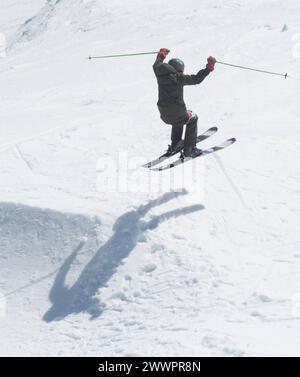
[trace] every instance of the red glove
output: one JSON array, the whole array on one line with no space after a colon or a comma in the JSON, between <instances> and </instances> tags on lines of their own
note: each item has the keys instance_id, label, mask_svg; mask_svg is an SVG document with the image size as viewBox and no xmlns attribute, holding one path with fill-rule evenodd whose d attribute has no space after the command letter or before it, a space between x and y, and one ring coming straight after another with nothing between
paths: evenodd
<instances>
[{"instance_id":1,"label":"red glove","mask_svg":"<svg viewBox=\"0 0 300 377\"><path fill-rule=\"evenodd\" d=\"M166 48L161 48L159 51L158 55L163 58L167 58L165 57L169 54L170 50Z\"/></svg>"},{"instance_id":2,"label":"red glove","mask_svg":"<svg viewBox=\"0 0 300 377\"><path fill-rule=\"evenodd\" d=\"M206 66L206 67L209 71L213 71L214 69L214 67L216 63L216 58L215 58L211 56L207 58L207 62L208 62Z\"/></svg>"}]
</instances>

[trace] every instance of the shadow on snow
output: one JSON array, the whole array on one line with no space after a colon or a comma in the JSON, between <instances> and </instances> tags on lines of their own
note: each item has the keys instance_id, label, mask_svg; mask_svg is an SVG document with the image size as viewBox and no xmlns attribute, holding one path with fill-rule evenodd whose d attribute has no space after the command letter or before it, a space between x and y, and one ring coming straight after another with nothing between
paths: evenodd
<instances>
[{"instance_id":1,"label":"shadow on snow","mask_svg":"<svg viewBox=\"0 0 300 377\"><path fill-rule=\"evenodd\" d=\"M186 191L183 192L173 192L167 193L156 199L150 201L146 204L141 206L136 210L131 211L124 214L117 219L113 227L114 232L110 239L102 246L100 247L90 261L84 268L77 280L70 288L65 285L66 277L77 255L84 245L83 241L65 261L58 272L51 290L49 296L52 306L45 314L43 318L47 323L56 320L60 320L71 314L83 312L88 312L91 316L91 320L100 316L103 310L98 299L94 297L100 287L104 287L115 273L117 268L135 247L138 241L145 231L155 229L164 221L198 211L205 208L201 205L193 205L170 211L157 216L153 216L150 221L147 222L142 219L151 209L187 193Z\"/></svg>"}]
</instances>

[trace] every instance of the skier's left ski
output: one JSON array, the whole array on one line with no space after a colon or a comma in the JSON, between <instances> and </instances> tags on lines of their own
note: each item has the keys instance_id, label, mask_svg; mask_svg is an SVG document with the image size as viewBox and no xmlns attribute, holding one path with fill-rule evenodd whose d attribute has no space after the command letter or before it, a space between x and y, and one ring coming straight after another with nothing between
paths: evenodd
<instances>
[{"instance_id":1,"label":"skier's left ski","mask_svg":"<svg viewBox=\"0 0 300 377\"><path fill-rule=\"evenodd\" d=\"M156 168L152 168L149 170L156 171L160 171L169 169L187 162L196 158L210 154L223 149L231 145L236 142L236 138L232 138L227 140L221 144L218 145L207 149L202 150L202 153L194 158L190 157L184 157L183 155L172 163L162 166Z\"/></svg>"}]
</instances>

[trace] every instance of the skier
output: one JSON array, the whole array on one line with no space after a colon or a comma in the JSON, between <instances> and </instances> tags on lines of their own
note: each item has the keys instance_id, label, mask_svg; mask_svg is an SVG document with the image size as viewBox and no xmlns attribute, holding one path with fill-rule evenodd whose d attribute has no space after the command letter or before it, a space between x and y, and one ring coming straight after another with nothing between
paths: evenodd
<instances>
[{"instance_id":1,"label":"skier","mask_svg":"<svg viewBox=\"0 0 300 377\"><path fill-rule=\"evenodd\" d=\"M180 150L184 147L184 153L185 157L195 157L201 154L201 150L196 148L197 126L198 116L192 111L187 111L183 97L183 87L186 85L193 85L200 84L214 69L216 59L211 56L207 59L207 63L206 68L201 70L195 75L188 75L184 74L184 64L182 60L178 59L172 59L166 64L164 60L170 52L166 47L160 49L153 67L157 79L159 90L159 99L157 104L162 120L167 124L172 125L171 142L168 151L170 155ZM184 125L186 125L184 144L182 138Z\"/></svg>"}]
</instances>

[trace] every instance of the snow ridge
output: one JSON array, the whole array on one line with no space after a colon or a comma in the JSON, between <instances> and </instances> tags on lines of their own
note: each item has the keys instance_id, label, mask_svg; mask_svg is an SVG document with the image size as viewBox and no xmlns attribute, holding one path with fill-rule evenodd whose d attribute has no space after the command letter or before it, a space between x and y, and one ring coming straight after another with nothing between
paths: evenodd
<instances>
[{"instance_id":1,"label":"snow ridge","mask_svg":"<svg viewBox=\"0 0 300 377\"><path fill-rule=\"evenodd\" d=\"M21 43L27 41L32 41L34 38L39 37L47 30L49 23L51 19L55 14L58 4L62 2L62 0L47 0L47 2L43 8L35 15L25 21L23 25L21 25L10 43L9 48L13 48L15 44Z\"/></svg>"}]
</instances>

